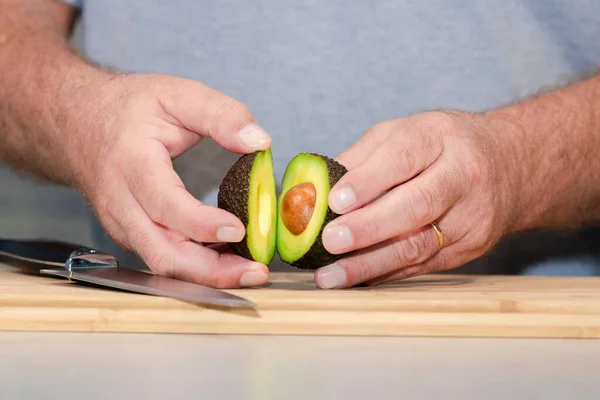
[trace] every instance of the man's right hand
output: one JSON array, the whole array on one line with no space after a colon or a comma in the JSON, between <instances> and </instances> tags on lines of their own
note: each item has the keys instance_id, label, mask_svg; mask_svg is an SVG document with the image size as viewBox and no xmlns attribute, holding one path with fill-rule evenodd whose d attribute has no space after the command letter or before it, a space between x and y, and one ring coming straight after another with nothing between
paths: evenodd
<instances>
[{"instance_id":1,"label":"man's right hand","mask_svg":"<svg viewBox=\"0 0 600 400\"><path fill-rule=\"evenodd\" d=\"M73 173L75 184L87 198L109 235L124 248L135 251L154 273L221 288L261 285L268 280L268 267L233 254L222 242L238 242L245 236L245 228L239 219L226 211L203 204L187 192L182 181L173 168L172 161L207 136L227 150L241 154L269 148L272 140L256 123L245 105L197 82L163 75L117 75L103 78L77 91L68 140L69 154L67 162ZM205 247L200 243L215 243Z\"/></svg>"}]
</instances>

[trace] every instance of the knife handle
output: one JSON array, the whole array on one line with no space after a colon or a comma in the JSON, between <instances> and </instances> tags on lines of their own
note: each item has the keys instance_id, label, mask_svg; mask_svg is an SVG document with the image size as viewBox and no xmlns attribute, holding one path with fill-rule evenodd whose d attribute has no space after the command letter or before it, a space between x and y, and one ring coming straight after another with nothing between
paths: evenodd
<instances>
[{"instance_id":1,"label":"knife handle","mask_svg":"<svg viewBox=\"0 0 600 400\"><path fill-rule=\"evenodd\" d=\"M118 262L116 258L109 254L101 252L97 250L85 247L81 247L71 252L65 264L65 268L70 272L74 272L79 270L97 268L114 268L118 267Z\"/></svg>"},{"instance_id":2,"label":"knife handle","mask_svg":"<svg viewBox=\"0 0 600 400\"><path fill-rule=\"evenodd\" d=\"M92 265L101 266L112 266L116 263L116 259L111 256L81 245L66 242L38 239L4 239L0 238L0 262L7 264L20 269L25 272L39 274L42 269L66 269L66 264L69 260L73 268L79 268Z\"/></svg>"}]
</instances>

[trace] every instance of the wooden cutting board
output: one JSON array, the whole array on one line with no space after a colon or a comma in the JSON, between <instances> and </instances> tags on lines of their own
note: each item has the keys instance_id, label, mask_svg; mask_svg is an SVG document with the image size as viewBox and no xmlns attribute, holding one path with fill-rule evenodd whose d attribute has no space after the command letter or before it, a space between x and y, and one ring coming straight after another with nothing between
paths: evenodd
<instances>
[{"instance_id":1,"label":"wooden cutting board","mask_svg":"<svg viewBox=\"0 0 600 400\"><path fill-rule=\"evenodd\" d=\"M200 306L176 300L88 287L58 279L25 275L10 267L0 267L0 330L47 331L243 334L346 335L412 336L446 336L600 338L600 278L520 277L435 275L420 277L372 288L325 291L317 289L310 273L272 274L271 283L264 288L229 290L258 304L256 310L237 310Z\"/></svg>"}]
</instances>

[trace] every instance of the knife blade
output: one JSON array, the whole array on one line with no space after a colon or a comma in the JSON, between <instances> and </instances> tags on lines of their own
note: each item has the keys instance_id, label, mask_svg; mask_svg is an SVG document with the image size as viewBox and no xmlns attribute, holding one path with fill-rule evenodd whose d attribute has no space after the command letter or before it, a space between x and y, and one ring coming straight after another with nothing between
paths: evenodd
<instances>
[{"instance_id":1,"label":"knife blade","mask_svg":"<svg viewBox=\"0 0 600 400\"><path fill-rule=\"evenodd\" d=\"M157 275L152 273L120 267L117 260L114 256L94 249L65 242L41 240L24 240L0 239L0 261L18 268L25 272L64 278L75 281L137 293L174 298L180 300L197 303L228 307L245 308L256 308L251 301L221 290L197 284Z\"/></svg>"}]
</instances>

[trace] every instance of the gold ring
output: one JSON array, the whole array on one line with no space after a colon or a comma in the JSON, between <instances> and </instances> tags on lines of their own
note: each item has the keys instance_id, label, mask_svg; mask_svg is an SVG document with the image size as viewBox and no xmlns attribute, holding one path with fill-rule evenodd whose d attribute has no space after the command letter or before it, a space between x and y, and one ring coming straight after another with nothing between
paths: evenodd
<instances>
[{"instance_id":1,"label":"gold ring","mask_svg":"<svg viewBox=\"0 0 600 400\"><path fill-rule=\"evenodd\" d=\"M440 228L436 222L429 223L433 227L438 237L440 250L444 245L444 236Z\"/></svg>"}]
</instances>

